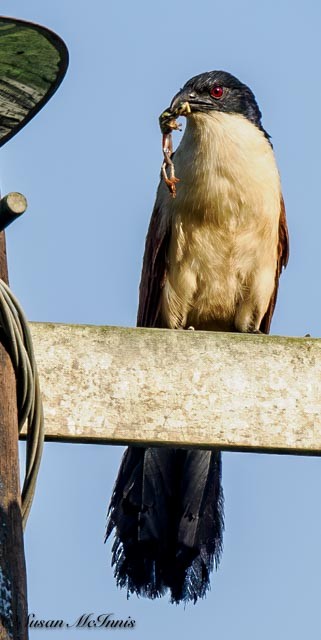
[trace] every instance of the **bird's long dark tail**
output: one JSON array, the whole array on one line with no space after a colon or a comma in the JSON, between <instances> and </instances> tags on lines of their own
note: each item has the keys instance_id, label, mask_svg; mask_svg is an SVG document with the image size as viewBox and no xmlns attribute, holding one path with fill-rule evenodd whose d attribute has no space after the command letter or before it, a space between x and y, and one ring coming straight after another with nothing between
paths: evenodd
<instances>
[{"instance_id":1,"label":"bird's long dark tail","mask_svg":"<svg viewBox=\"0 0 321 640\"><path fill-rule=\"evenodd\" d=\"M218 565L222 549L223 521L223 494L221 484L221 455L219 451L150 448L146 449L130 447L125 452L115 485L109 509L106 539L115 528L115 538L112 550L112 563L115 568L115 575L118 586L127 588L128 592L153 598L163 595L169 588L172 602L195 601L204 596L210 585L209 575L214 565Z\"/></svg>"}]
</instances>

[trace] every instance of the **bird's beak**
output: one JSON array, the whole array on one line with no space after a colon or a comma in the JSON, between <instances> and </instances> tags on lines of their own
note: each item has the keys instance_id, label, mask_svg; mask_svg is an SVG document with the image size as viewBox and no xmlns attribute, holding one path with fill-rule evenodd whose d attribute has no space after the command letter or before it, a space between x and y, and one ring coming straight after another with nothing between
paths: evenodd
<instances>
[{"instance_id":1,"label":"bird's beak","mask_svg":"<svg viewBox=\"0 0 321 640\"><path fill-rule=\"evenodd\" d=\"M176 94L172 100L169 110L177 117L179 115L183 115L187 116L188 114L197 112L202 111L208 111L215 108L215 105L213 105L213 101L209 99L206 95L201 95L201 96L191 89L183 89ZM186 105L186 109L184 109L184 105Z\"/></svg>"},{"instance_id":2,"label":"bird's beak","mask_svg":"<svg viewBox=\"0 0 321 640\"><path fill-rule=\"evenodd\" d=\"M195 94L192 94L192 92L182 90L176 94L172 100L170 107L170 111L174 114L178 113L178 115L188 115L191 111L190 100L194 100L192 99L195 98Z\"/></svg>"},{"instance_id":3,"label":"bird's beak","mask_svg":"<svg viewBox=\"0 0 321 640\"><path fill-rule=\"evenodd\" d=\"M169 134L176 129L181 130L181 125L175 121L181 116L186 116L191 113L191 108L189 103L186 99L187 92L184 92L183 90L177 94L172 101L170 107L163 112L162 113L159 118L160 127L162 132L165 136Z\"/></svg>"}]
</instances>

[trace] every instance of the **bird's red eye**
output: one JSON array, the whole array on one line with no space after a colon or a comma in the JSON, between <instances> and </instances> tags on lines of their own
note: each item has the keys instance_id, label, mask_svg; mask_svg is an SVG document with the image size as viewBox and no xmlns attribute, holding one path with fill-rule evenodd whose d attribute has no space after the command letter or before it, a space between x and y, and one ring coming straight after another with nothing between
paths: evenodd
<instances>
[{"instance_id":1,"label":"bird's red eye","mask_svg":"<svg viewBox=\"0 0 321 640\"><path fill-rule=\"evenodd\" d=\"M210 95L214 98L217 99L221 98L223 94L223 87L219 85L214 85L210 91Z\"/></svg>"}]
</instances>

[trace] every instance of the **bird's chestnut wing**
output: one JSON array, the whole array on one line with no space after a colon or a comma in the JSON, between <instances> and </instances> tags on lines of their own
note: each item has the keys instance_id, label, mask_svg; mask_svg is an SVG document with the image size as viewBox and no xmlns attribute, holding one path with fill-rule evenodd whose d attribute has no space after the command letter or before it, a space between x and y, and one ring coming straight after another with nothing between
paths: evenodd
<instances>
[{"instance_id":1,"label":"bird's chestnut wing","mask_svg":"<svg viewBox=\"0 0 321 640\"><path fill-rule=\"evenodd\" d=\"M161 327L161 295L166 279L166 268L167 254L170 238L170 225L167 216L165 216L161 203L157 199L151 218L147 235L146 240L139 294L139 303L137 319L137 326L142 327Z\"/></svg>"},{"instance_id":2,"label":"bird's chestnut wing","mask_svg":"<svg viewBox=\"0 0 321 640\"><path fill-rule=\"evenodd\" d=\"M279 231L278 252L277 265L275 277L275 288L266 313L263 318L259 329L264 333L268 334L269 332L272 318L277 298L279 279L282 269L287 266L289 255L289 238L286 217L285 207L283 197L281 196L280 208Z\"/></svg>"}]
</instances>

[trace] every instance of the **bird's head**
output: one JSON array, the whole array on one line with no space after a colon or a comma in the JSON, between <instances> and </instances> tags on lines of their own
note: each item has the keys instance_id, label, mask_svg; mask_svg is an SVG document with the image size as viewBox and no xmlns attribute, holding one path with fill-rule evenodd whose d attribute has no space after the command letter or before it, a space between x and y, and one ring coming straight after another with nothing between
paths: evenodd
<instances>
[{"instance_id":1,"label":"bird's head","mask_svg":"<svg viewBox=\"0 0 321 640\"><path fill-rule=\"evenodd\" d=\"M183 88L175 95L171 103L169 110L172 114L185 115L201 112L205 113L213 111L237 114L241 114L261 129L261 114L253 93L246 85L242 83L234 76L224 71L211 71L196 76L187 81ZM190 105L187 109L179 107L186 104Z\"/></svg>"}]
</instances>

